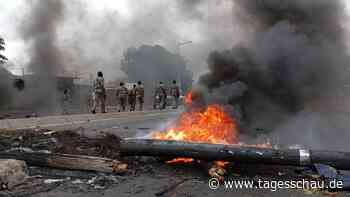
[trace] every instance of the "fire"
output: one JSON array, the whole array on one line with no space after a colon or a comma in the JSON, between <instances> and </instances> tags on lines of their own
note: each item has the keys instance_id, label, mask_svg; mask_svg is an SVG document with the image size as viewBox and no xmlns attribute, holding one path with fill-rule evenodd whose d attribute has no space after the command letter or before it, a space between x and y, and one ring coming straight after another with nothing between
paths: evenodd
<instances>
[{"instance_id":1,"label":"fire","mask_svg":"<svg viewBox=\"0 0 350 197\"><path fill-rule=\"evenodd\" d=\"M188 104L186 105L191 106L193 102L193 93L191 90L185 97L185 104Z\"/></svg>"},{"instance_id":2,"label":"fire","mask_svg":"<svg viewBox=\"0 0 350 197\"><path fill-rule=\"evenodd\" d=\"M160 140L170 140L199 143L220 144L225 144L227 145L232 144L246 146L250 146L245 144L239 143L238 138L239 131L237 122L224 110L223 106L216 104L209 105L205 108L197 107L195 105L202 101L200 92L191 91L185 98L185 102L192 110L183 113L175 125L169 128L164 132L154 132L152 138ZM221 181L226 172L226 169L230 162L224 161L215 161L212 167L208 171L210 176L219 178ZM191 163L195 161L193 158L176 158L167 162L168 164L187 163ZM269 147L271 146L268 142L267 144L257 145L251 145L255 147Z\"/></svg>"},{"instance_id":3,"label":"fire","mask_svg":"<svg viewBox=\"0 0 350 197\"><path fill-rule=\"evenodd\" d=\"M183 113L180 117L177 123L174 127L169 128L166 132L157 132L153 134L153 139L164 140L170 140L190 142L220 144L236 144L238 141L238 128L237 124L233 118L228 114L224 110L222 106L214 104L215 105L210 105L203 111L195 110ZM191 163L195 160L192 158L176 158L166 162L170 164L183 163ZM196 94L191 92L186 96L185 101L188 106L191 106L196 98ZM230 163L229 162L221 161L216 161L215 163L217 167L223 168Z\"/></svg>"},{"instance_id":4,"label":"fire","mask_svg":"<svg viewBox=\"0 0 350 197\"><path fill-rule=\"evenodd\" d=\"M214 104L207 107L205 111L192 111L183 113L180 118L178 122L174 127L170 128L165 132L157 132L153 134L153 139L166 140L172 140L190 142L220 144L236 144L238 141L238 127L234 119L224 111L223 107L219 105Z\"/></svg>"},{"instance_id":5,"label":"fire","mask_svg":"<svg viewBox=\"0 0 350 197\"><path fill-rule=\"evenodd\" d=\"M195 160L192 158L175 158L175 159L165 162L169 164L176 163L191 163Z\"/></svg>"}]
</instances>

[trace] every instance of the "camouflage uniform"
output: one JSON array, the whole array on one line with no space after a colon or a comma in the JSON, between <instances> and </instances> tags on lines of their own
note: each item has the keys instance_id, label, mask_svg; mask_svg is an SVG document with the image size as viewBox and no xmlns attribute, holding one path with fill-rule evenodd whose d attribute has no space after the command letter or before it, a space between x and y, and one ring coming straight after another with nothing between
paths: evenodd
<instances>
[{"instance_id":1,"label":"camouflage uniform","mask_svg":"<svg viewBox=\"0 0 350 197\"><path fill-rule=\"evenodd\" d=\"M125 111L126 109L127 100L128 94L128 90L125 86L121 86L117 89L116 94L116 95L118 102L119 107L118 111L120 112L121 111Z\"/></svg>"},{"instance_id":2,"label":"camouflage uniform","mask_svg":"<svg viewBox=\"0 0 350 197\"><path fill-rule=\"evenodd\" d=\"M141 111L143 110L144 98L144 89L143 85L138 85L136 89L136 95L137 101L139 105L139 110Z\"/></svg>"},{"instance_id":3,"label":"camouflage uniform","mask_svg":"<svg viewBox=\"0 0 350 197\"><path fill-rule=\"evenodd\" d=\"M100 102L101 106L101 111L102 113L106 113L105 105L106 95L106 91L104 85L104 78L102 77L97 77L95 81L94 82L93 87L93 91L94 95L93 100L94 101L93 104L92 112L95 113L96 111L97 106Z\"/></svg>"},{"instance_id":4,"label":"camouflage uniform","mask_svg":"<svg viewBox=\"0 0 350 197\"><path fill-rule=\"evenodd\" d=\"M159 85L156 89L154 99L154 108L155 110L158 104L160 107L160 109L165 109L166 107L166 102L167 94L165 89L163 85Z\"/></svg>"},{"instance_id":5,"label":"camouflage uniform","mask_svg":"<svg viewBox=\"0 0 350 197\"><path fill-rule=\"evenodd\" d=\"M170 95L172 96L173 100L173 109L177 109L178 107L180 95L180 89L178 85L177 84L173 84L170 89Z\"/></svg>"},{"instance_id":6,"label":"camouflage uniform","mask_svg":"<svg viewBox=\"0 0 350 197\"><path fill-rule=\"evenodd\" d=\"M136 87L133 87L129 92L128 97L129 95L128 99L130 107L130 111L135 111L136 103L136 93L137 95Z\"/></svg>"}]
</instances>

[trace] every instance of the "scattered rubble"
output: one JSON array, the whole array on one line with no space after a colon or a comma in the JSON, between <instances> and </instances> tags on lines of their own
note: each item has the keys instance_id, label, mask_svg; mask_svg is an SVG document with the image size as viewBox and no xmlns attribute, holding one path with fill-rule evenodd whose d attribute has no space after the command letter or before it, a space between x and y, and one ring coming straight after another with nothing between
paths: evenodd
<instances>
[{"instance_id":1,"label":"scattered rubble","mask_svg":"<svg viewBox=\"0 0 350 197\"><path fill-rule=\"evenodd\" d=\"M75 131L67 131L55 132L55 131L35 129L36 130L9 131L5 131L0 133L0 151L15 151L15 150L23 152L42 152L47 153L68 154L92 156L100 157L104 157L114 159L119 159L119 153L118 146L120 139L116 136L108 134L103 134L96 138L89 138L80 134Z\"/></svg>"},{"instance_id":2,"label":"scattered rubble","mask_svg":"<svg viewBox=\"0 0 350 197\"><path fill-rule=\"evenodd\" d=\"M24 176L27 175L26 163L30 166L28 170L30 176L41 180L35 184L52 185L48 188L56 188L54 186L70 183L79 185L79 181L88 186L89 189L106 189L115 182L120 182L113 176L119 176L116 174L127 173L128 164L118 160L120 159L119 152L117 149L120 139L114 135L104 134L95 139L86 137L74 131L64 131L60 132L36 129L34 130L12 131L4 131L0 133L0 158L16 158L23 161L9 160L0 161L0 183L4 190L3 195L16 196L23 192L20 186L15 188L16 191L10 192L15 186L25 181ZM38 193L27 187L25 194ZM95 176L94 182L89 181ZM101 184L103 182L107 183L109 184ZM20 168L23 164L24 168Z\"/></svg>"},{"instance_id":3,"label":"scattered rubble","mask_svg":"<svg viewBox=\"0 0 350 197\"><path fill-rule=\"evenodd\" d=\"M0 159L0 189L2 190L7 189L11 189L16 186L24 182L28 176L26 163L23 161L16 160L10 159Z\"/></svg>"},{"instance_id":4,"label":"scattered rubble","mask_svg":"<svg viewBox=\"0 0 350 197\"><path fill-rule=\"evenodd\" d=\"M297 179L308 177L310 173L306 173L298 168L281 166L271 166L255 164L245 165L233 162L224 167L218 163L201 161L184 164L169 165L165 162L172 158L166 157L147 157L138 155L134 156L125 156L120 153L120 147L121 140L116 136L108 134L102 134L95 138L89 138L75 131L67 131L59 132L36 129L38 130L27 131L5 132L0 133L0 158L14 153L17 157L28 154L23 160L27 161L28 169L28 176L27 181L23 182L17 186L0 191L0 196L27 196L60 188L60 190L68 190L73 192L92 192L105 191L113 187L118 187L122 182L127 187L133 187L133 181L142 180L139 185L143 185L145 180L164 180L171 181L167 184L154 188L153 195L158 196L170 196L186 185L201 184L206 184L209 175L220 178L228 175L232 178L243 179L257 180L262 177L266 179L288 179L292 178ZM33 165L31 159L36 158L35 162L40 161L38 155L43 156L47 159L51 157L55 159L60 158L59 156L71 157L76 157L80 159L98 159L103 158L109 161L117 161L119 169L121 173L114 173L113 170L109 171L85 169L87 165L75 161L65 170L61 159L58 160L59 166L51 165L55 162L48 164L46 159L46 165ZM138 193L142 194L148 186L144 186L130 192L134 194ZM117 166L110 165L112 169ZM193 183L196 180L201 183ZM77 166L78 164L79 168L73 168Z\"/></svg>"}]
</instances>

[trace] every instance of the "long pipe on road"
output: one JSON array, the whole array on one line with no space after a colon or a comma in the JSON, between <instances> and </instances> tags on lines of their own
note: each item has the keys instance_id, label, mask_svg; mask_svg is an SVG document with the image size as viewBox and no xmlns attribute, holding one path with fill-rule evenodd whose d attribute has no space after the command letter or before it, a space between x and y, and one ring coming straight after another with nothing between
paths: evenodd
<instances>
[{"instance_id":1,"label":"long pipe on road","mask_svg":"<svg viewBox=\"0 0 350 197\"><path fill-rule=\"evenodd\" d=\"M169 141L146 139L127 139L120 142L120 148L122 155L134 155L168 157L178 157L193 158L201 160L214 161L228 161L244 163L269 164L274 165L306 166L310 166L315 163L329 165L340 170L350 170L350 153L346 152L309 150L305 149L281 149L263 148L247 147L236 145L210 144L189 143L178 141Z\"/></svg>"}]
</instances>

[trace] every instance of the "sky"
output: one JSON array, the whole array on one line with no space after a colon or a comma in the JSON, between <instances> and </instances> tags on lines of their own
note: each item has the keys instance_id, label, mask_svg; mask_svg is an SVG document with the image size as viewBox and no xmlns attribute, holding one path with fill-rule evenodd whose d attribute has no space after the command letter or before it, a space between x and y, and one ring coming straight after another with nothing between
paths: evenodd
<instances>
[{"instance_id":1,"label":"sky","mask_svg":"<svg viewBox=\"0 0 350 197\"><path fill-rule=\"evenodd\" d=\"M187 60L189 68L194 72L194 76L197 77L206 72L206 58L210 51L218 49L226 49L232 47L235 42L239 42L244 35L240 35L239 29L234 27L234 22L232 18L232 8L229 0L205 0L195 7L179 7L177 1L200 2L195 0L91 0L64 0L68 6L64 22L59 29L61 48L71 55L70 65L66 65L67 73L79 73L80 77L86 78L91 74L102 68L107 73L106 77L109 81L124 75L120 68L120 61L124 50L133 46L137 47L143 44L162 45L174 53L178 52L177 44L186 41L192 41L192 43L181 47L181 55ZM28 9L28 0L0 0L0 34L5 40L7 49L4 53L12 63L7 69L16 74L21 74L23 69L28 72L25 67L28 60L28 47L29 43L24 41L21 37L19 29L22 23L26 23L28 19L24 17ZM346 0L348 8L350 6L350 2ZM187 3L182 6L192 6Z\"/></svg>"}]
</instances>

